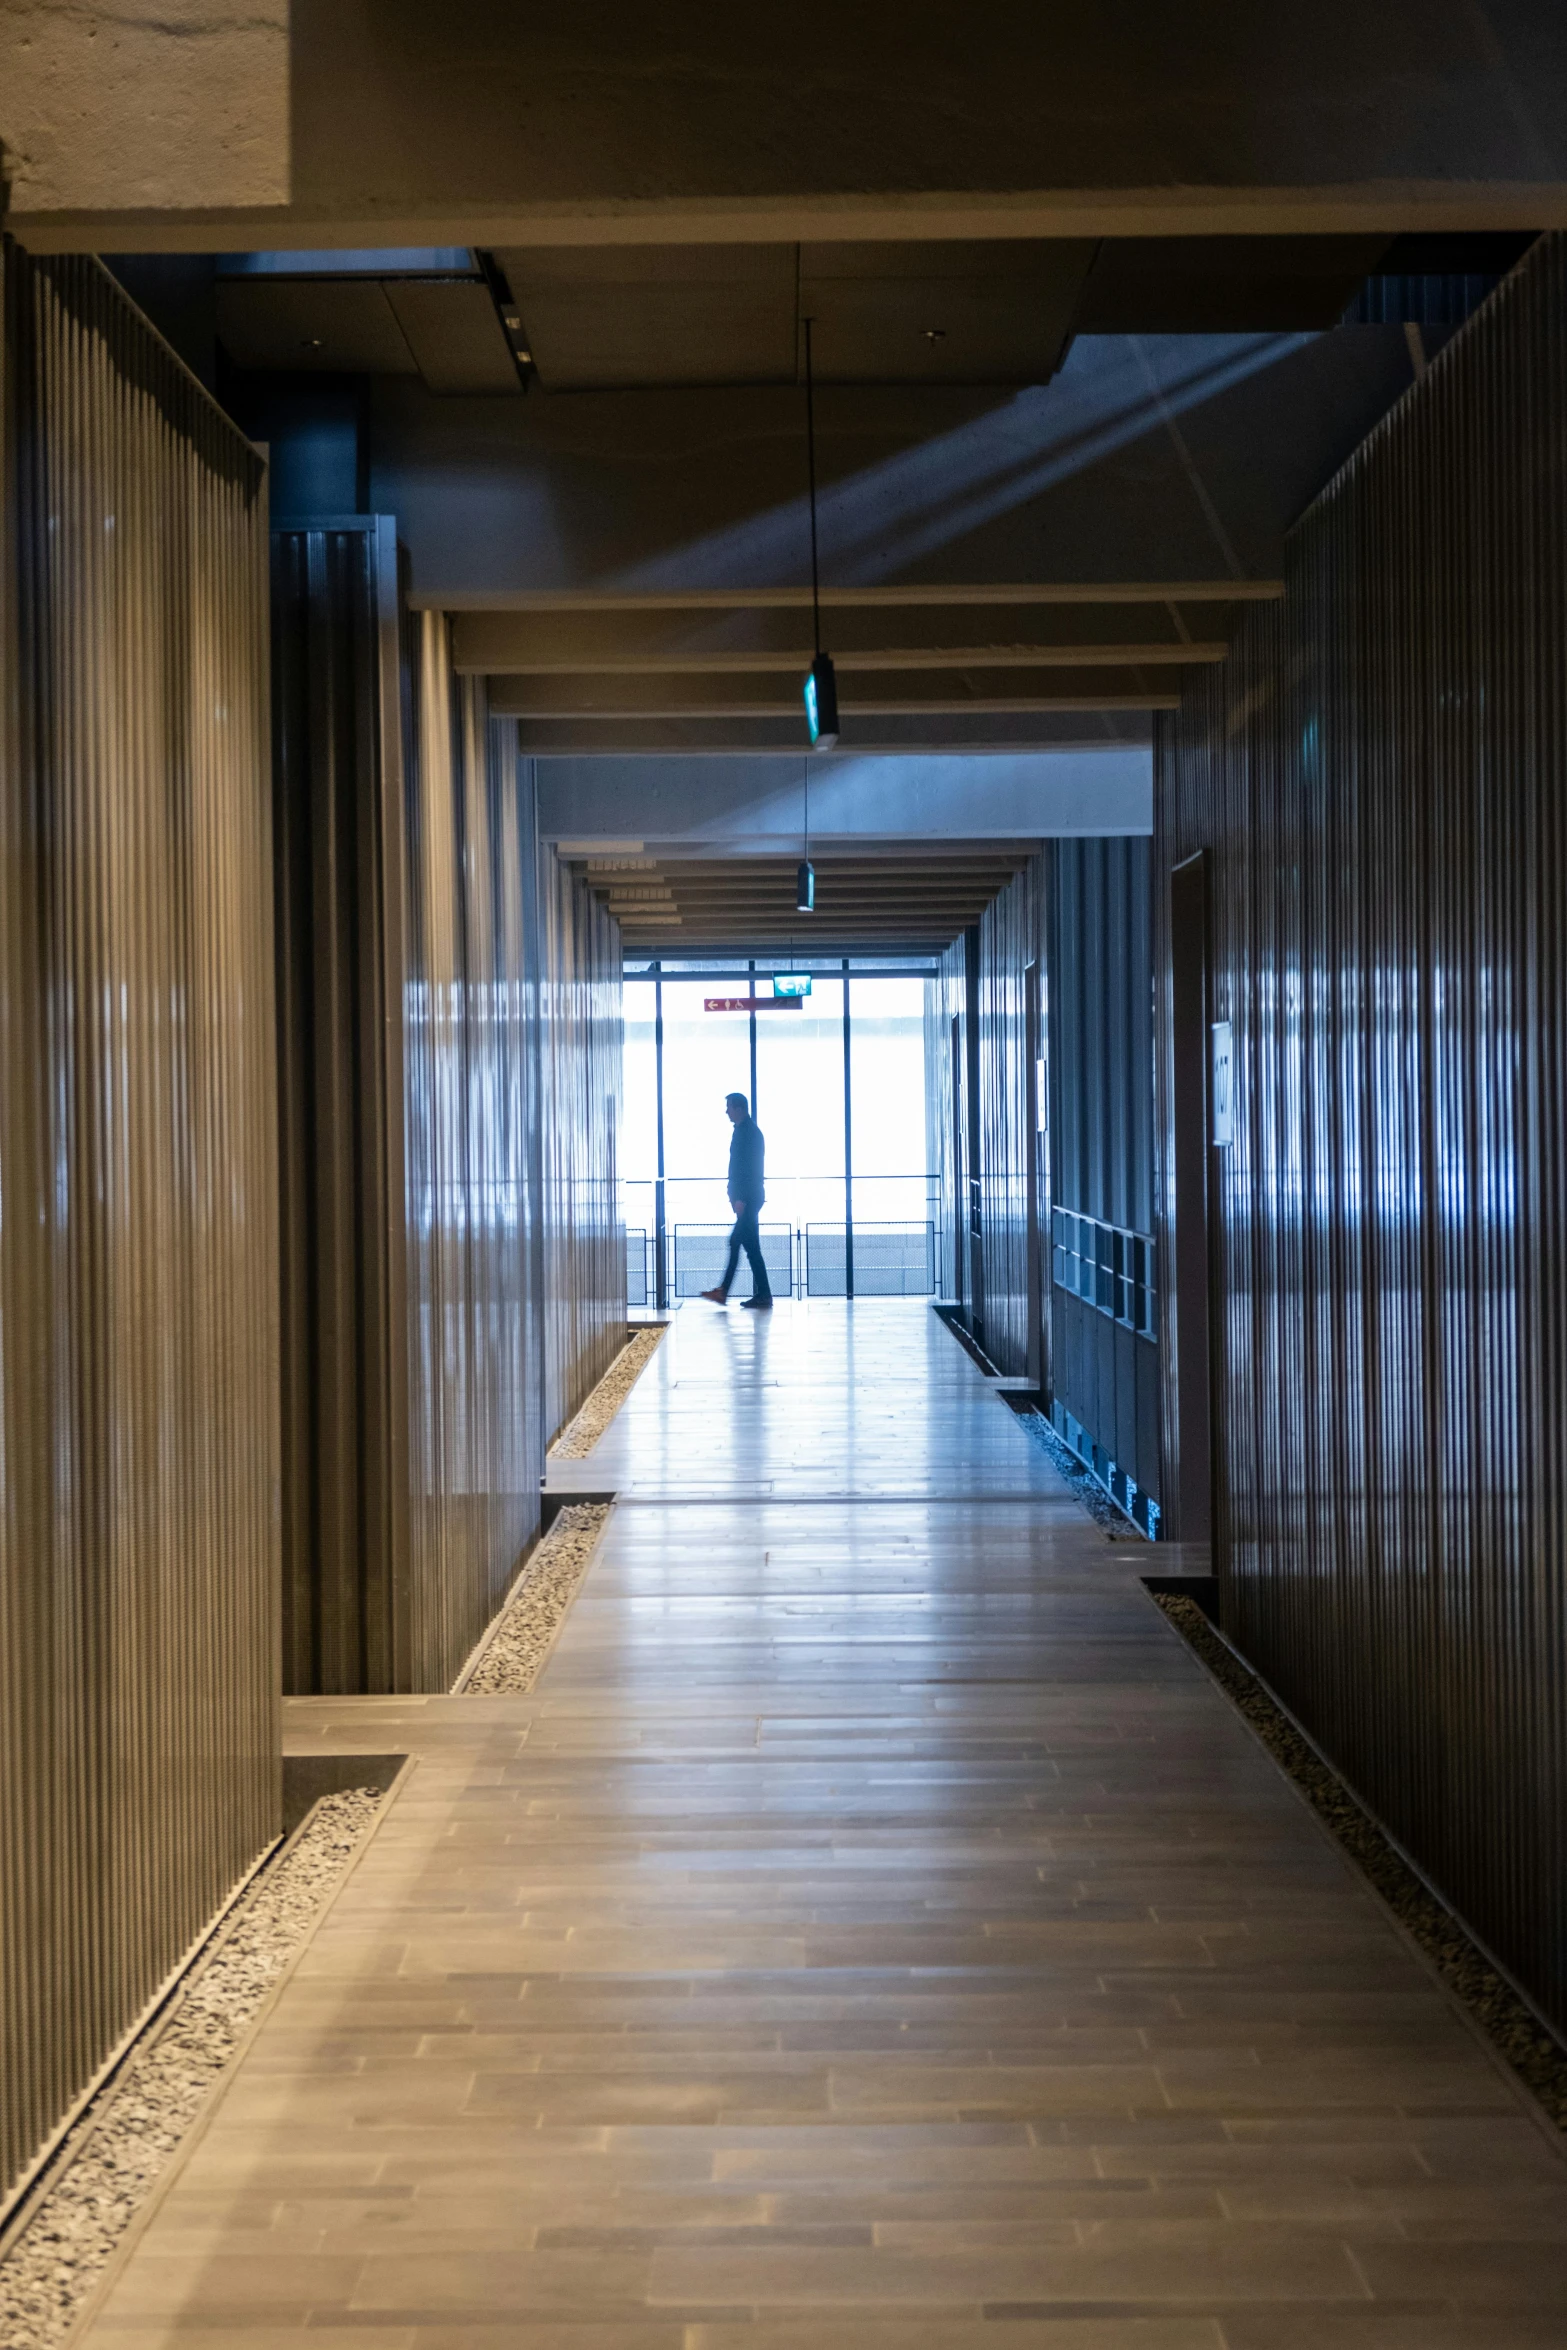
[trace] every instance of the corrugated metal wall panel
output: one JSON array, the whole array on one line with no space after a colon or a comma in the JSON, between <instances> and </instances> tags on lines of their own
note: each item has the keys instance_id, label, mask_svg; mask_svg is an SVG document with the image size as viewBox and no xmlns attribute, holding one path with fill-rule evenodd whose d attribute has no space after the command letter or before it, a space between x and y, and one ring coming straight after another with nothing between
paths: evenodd
<instances>
[{"instance_id":1,"label":"corrugated metal wall panel","mask_svg":"<svg viewBox=\"0 0 1567 2350\"><path fill-rule=\"evenodd\" d=\"M401 612L394 524L370 517L277 533L274 544L280 1017L284 1076L286 1673L292 1691L445 1690L491 1617L538 1528L545 1413L540 1277L540 920L532 768L518 759L515 724L489 719L480 683L454 677L443 617Z\"/></svg>"},{"instance_id":2,"label":"corrugated metal wall panel","mask_svg":"<svg viewBox=\"0 0 1567 2350\"><path fill-rule=\"evenodd\" d=\"M1000 1372L1026 1376L1038 1343L1039 1282L1037 1138L1030 1111L1038 1004L1041 991L1044 863L1036 855L985 910L979 925L978 1152L983 1273L983 1345Z\"/></svg>"},{"instance_id":3,"label":"corrugated metal wall panel","mask_svg":"<svg viewBox=\"0 0 1567 2350\"><path fill-rule=\"evenodd\" d=\"M4 246L0 785L0 1744L0 2192L12 2182L279 1825L277 1233L266 670L265 468L94 261L32 259Z\"/></svg>"},{"instance_id":4,"label":"corrugated metal wall panel","mask_svg":"<svg viewBox=\"0 0 1567 2350\"><path fill-rule=\"evenodd\" d=\"M1567 2025L1567 1578L1563 1518L1567 1413L1567 824L1567 244L1548 238L1449 346L1298 527L1287 549L1288 602L1253 613L1228 664L1197 685L1159 732L1159 872L1208 851L1212 1016L1234 1028L1235 1143L1213 1153L1217 1539L1227 1625L1368 1801L1559 2025ZM1161 1201L1169 1198L1171 1028L1166 979Z\"/></svg>"},{"instance_id":5,"label":"corrugated metal wall panel","mask_svg":"<svg viewBox=\"0 0 1567 2350\"><path fill-rule=\"evenodd\" d=\"M1148 1240L1154 1232L1154 1054L1150 842L1135 837L1053 841L1046 850L1051 1205ZM1157 1346L1124 1319L1052 1278L1050 1291L1054 1354L1051 1400L1068 1412L1117 1472L1158 1503L1162 1493Z\"/></svg>"},{"instance_id":6,"label":"corrugated metal wall panel","mask_svg":"<svg viewBox=\"0 0 1567 2350\"><path fill-rule=\"evenodd\" d=\"M272 602L283 1293L284 1686L292 1692L389 1690L400 1685L395 1606L408 1578L408 1391L403 1133L403 1024L387 1012L400 1001L404 952L402 860L405 813L397 548L388 517L274 533Z\"/></svg>"},{"instance_id":7,"label":"corrugated metal wall panel","mask_svg":"<svg viewBox=\"0 0 1567 2350\"><path fill-rule=\"evenodd\" d=\"M1151 845L1146 839L1117 838L1052 841L1046 853L1050 974L1052 1193L1054 1202L1125 1230L1153 1233L1153 1013L1150 897Z\"/></svg>"},{"instance_id":8,"label":"corrugated metal wall panel","mask_svg":"<svg viewBox=\"0 0 1567 2350\"><path fill-rule=\"evenodd\" d=\"M616 1157L623 1063L622 950L619 926L551 847L540 849L542 1189L546 1428L553 1437L607 1368L624 1340L627 1307L624 1229L619 1210Z\"/></svg>"},{"instance_id":9,"label":"corrugated metal wall panel","mask_svg":"<svg viewBox=\"0 0 1567 2350\"><path fill-rule=\"evenodd\" d=\"M966 1176L964 1133L966 1118L962 1069L963 1051L965 947L961 939L942 953L939 976L925 983L925 1039L927 1164L936 1179L936 1243L937 1295L948 1302L967 1304L968 1288L964 1245Z\"/></svg>"},{"instance_id":10,"label":"corrugated metal wall panel","mask_svg":"<svg viewBox=\"0 0 1567 2350\"><path fill-rule=\"evenodd\" d=\"M937 1184L937 1277L940 1296L959 1305L991 1360L1008 1375L1041 1377L1041 1267L1045 1180L1036 1126L1034 1068L1043 1047L1043 859L1037 855L987 907L978 925L944 952L939 976L926 983L925 1023L928 1149Z\"/></svg>"},{"instance_id":11,"label":"corrugated metal wall panel","mask_svg":"<svg viewBox=\"0 0 1567 2350\"><path fill-rule=\"evenodd\" d=\"M405 1687L446 1688L495 1610L537 1526L541 1454L530 1373L528 1228L534 1213L527 1114L530 1057L525 884L533 820L532 773L517 757L515 727L488 718L482 681L454 677L444 615L410 614L405 864L404 1137L407 1226L409 1538Z\"/></svg>"}]
</instances>

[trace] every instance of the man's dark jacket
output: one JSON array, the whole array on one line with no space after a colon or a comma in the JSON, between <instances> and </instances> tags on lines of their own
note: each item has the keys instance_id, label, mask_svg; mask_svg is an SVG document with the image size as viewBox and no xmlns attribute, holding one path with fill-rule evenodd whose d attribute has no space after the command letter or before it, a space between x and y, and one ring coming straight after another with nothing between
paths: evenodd
<instances>
[{"instance_id":1,"label":"man's dark jacket","mask_svg":"<svg viewBox=\"0 0 1567 2350\"><path fill-rule=\"evenodd\" d=\"M732 1201L758 1211L765 1202L763 1175L765 1145L763 1135L754 1119L748 1114L734 1125L729 1159L727 1189Z\"/></svg>"}]
</instances>

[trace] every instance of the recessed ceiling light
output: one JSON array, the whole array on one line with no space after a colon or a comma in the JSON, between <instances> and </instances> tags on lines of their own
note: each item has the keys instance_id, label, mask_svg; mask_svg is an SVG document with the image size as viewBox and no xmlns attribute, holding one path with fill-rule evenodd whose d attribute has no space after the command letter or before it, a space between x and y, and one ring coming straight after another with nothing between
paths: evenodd
<instances>
[{"instance_id":1,"label":"recessed ceiling light","mask_svg":"<svg viewBox=\"0 0 1567 2350\"><path fill-rule=\"evenodd\" d=\"M317 350L324 347L324 339L318 337L302 338L300 348L308 350Z\"/></svg>"},{"instance_id":2,"label":"recessed ceiling light","mask_svg":"<svg viewBox=\"0 0 1567 2350\"><path fill-rule=\"evenodd\" d=\"M939 327L927 327L923 332L923 338L929 343L934 344L946 338L946 330Z\"/></svg>"}]
</instances>

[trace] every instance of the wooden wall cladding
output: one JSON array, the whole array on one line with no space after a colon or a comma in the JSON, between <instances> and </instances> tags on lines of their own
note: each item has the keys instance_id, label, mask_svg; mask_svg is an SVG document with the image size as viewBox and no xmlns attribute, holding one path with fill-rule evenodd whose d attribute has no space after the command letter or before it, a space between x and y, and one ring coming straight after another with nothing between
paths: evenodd
<instances>
[{"instance_id":1,"label":"wooden wall cladding","mask_svg":"<svg viewBox=\"0 0 1567 2350\"><path fill-rule=\"evenodd\" d=\"M1368 440L1291 535L1286 602L1251 614L1228 663L1192 687L1158 732L1158 890L1193 853L1207 851L1210 1015L1233 1027L1234 1142L1210 1152L1217 1543L1225 1624L1384 1822L1559 2027L1567 2025L1567 749L1567 246L1544 239ZM1171 1199L1169 940L1164 957L1161 1210Z\"/></svg>"},{"instance_id":2,"label":"wooden wall cladding","mask_svg":"<svg viewBox=\"0 0 1567 2350\"><path fill-rule=\"evenodd\" d=\"M232 1888L280 1830L276 1143L266 659L265 466L93 260L33 260L6 243L0 429L0 1199L0 2195L10 2188Z\"/></svg>"}]
</instances>

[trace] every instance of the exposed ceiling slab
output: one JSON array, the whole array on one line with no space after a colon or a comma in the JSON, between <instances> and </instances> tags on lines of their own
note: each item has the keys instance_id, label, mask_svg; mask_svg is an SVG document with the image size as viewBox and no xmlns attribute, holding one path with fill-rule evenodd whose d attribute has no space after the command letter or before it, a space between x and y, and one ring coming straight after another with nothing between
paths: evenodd
<instances>
[{"instance_id":1,"label":"exposed ceiling slab","mask_svg":"<svg viewBox=\"0 0 1567 2350\"><path fill-rule=\"evenodd\" d=\"M832 600L848 589L928 590L941 595L1189 581L1276 579L1288 525L1413 379L1401 326L1363 326L1310 337L1080 337L1049 386L995 391L954 386L825 386L816 400L822 583ZM375 379L371 502L398 517L416 595L444 609L525 607L537 596L714 595L740 607L748 589L808 611L810 559L803 396L797 386L543 394L471 405L432 398L415 379Z\"/></svg>"},{"instance_id":2,"label":"exposed ceiling slab","mask_svg":"<svg viewBox=\"0 0 1567 2350\"><path fill-rule=\"evenodd\" d=\"M1386 236L1359 236L947 240L563 249L550 246L502 249L497 256L523 318L539 381L549 390L779 384L804 380L804 321L811 320L813 373L819 383L1020 386L1050 381L1073 334L1287 332L1332 327L1388 246Z\"/></svg>"},{"instance_id":3,"label":"exposed ceiling slab","mask_svg":"<svg viewBox=\"0 0 1567 2350\"><path fill-rule=\"evenodd\" d=\"M804 379L804 321L811 321L813 372L820 383L1018 385L1047 382L1060 362L1096 248L1086 241L999 240L742 246L625 247L598 251L504 248L496 254L521 313L541 383L550 390L794 383Z\"/></svg>"},{"instance_id":4,"label":"exposed ceiling slab","mask_svg":"<svg viewBox=\"0 0 1567 2350\"><path fill-rule=\"evenodd\" d=\"M1238 236L1103 239L1085 277L1075 319L1076 331L1082 334L1280 332L1329 329L1338 323L1363 279L1380 265L1389 240L1373 233L1359 236Z\"/></svg>"},{"instance_id":5,"label":"exposed ceiling slab","mask_svg":"<svg viewBox=\"0 0 1567 2350\"><path fill-rule=\"evenodd\" d=\"M764 384L795 380L797 357L797 262L795 246L623 247L589 251L503 248L495 254L523 318L529 350L544 388L567 391L587 388Z\"/></svg>"},{"instance_id":6,"label":"exposed ceiling slab","mask_svg":"<svg viewBox=\"0 0 1567 2350\"><path fill-rule=\"evenodd\" d=\"M249 369L417 376L418 364L382 283L367 279L294 279L248 277L220 282L216 293L218 336L236 366Z\"/></svg>"},{"instance_id":7,"label":"exposed ceiling slab","mask_svg":"<svg viewBox=\"0 0 1567 2350\"><path fill-rule=\"evenodd\" d=\"M0 67L0 127L11 185L10 227L42 249L209 251L218 246L642 244L1348 231L1567 225L1567 27L1557 0L1478 8L1469 0L1323 0L1311 11L1132 0L1112 11L1081 4L888 11L807 0L791 12L605 4L557 11L498 7L493 0L294 0L288 9L130 11L113 0L13 0Z\"/></svg>"},{"instance_id":8,"label":"exposed ceiling slab","mask_svg":"<svg viewBox=\"0 0 1567 2350\"><path fill-rule=\"evenodd\" d=\"M427 390L440 396L519 396L523 385L488 284L476 271L421 275L400 268L380 278L362 269L337 277L314 265L300 274L242 268L219 274L215 292L217 336L236 368L265 372L420 376Z\"/></svg>"},{"instance_id":9,"label":"exposed ceiling slab","mask_svg":"<svg viewBox=\"0 0 1567 2350\"><path fill-rule=\"evenodd\" d=\"M482 280L410 279L388 282L386 295L428 390L442 396L483 395L515 396L523 389L518 368L501 328L489 288Z\"/></svg>"},{"instance_id":10,"label":"exposed ceiling slab","mask_svg":"<svg viewBox=\"0 0 1567 2350\"><path fill-rule=\"evenodd\" d=\"M945 947L976 919L1025 862L1033 844L945 845L937 857L917 851L833 852L815 857L816 907L804 916L797 909L795 857L700 858L605 856L581 862L586 882L620 923L627 953L696 953L785 947L819 953L873 949L927 954Z\"/></svg>"}]
</instances>

